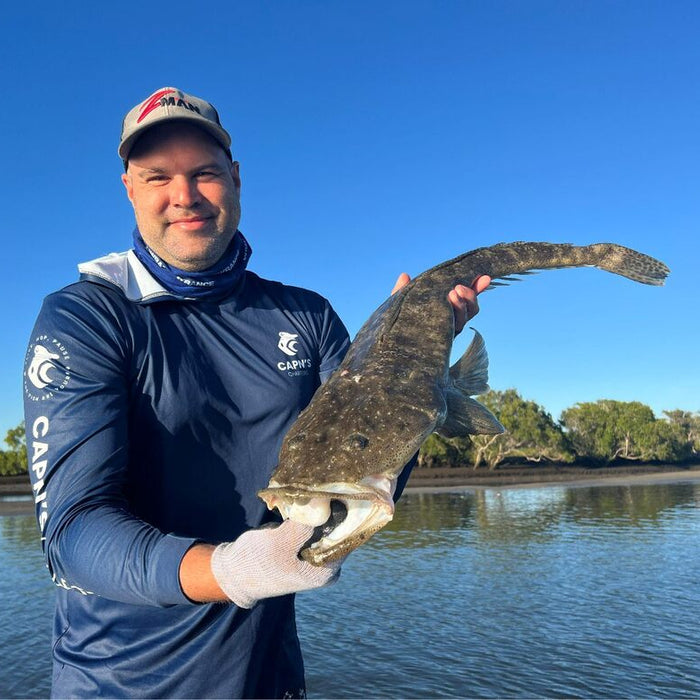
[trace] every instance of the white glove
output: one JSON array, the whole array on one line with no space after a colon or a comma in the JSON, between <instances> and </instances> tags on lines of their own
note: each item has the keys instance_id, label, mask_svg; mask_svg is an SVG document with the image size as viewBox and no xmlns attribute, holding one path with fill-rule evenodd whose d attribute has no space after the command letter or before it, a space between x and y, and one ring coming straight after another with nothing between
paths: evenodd
<instances>
[{"instance_id":1,"label":"white glove","mask_svg":"<svg viewBox=\"0 0 700 700\"><path fill-rule=\"evenodd\" d=\"M234 541L218 545L212 553L211 568L217 583L231 600L241 608L251 608L261 599L322 587L334 582L339 577L341 561L315 567L298 557L299 550L312 534L315 527L288 520L276 527L266 527L245 532Z\"/></svg>"}]
</instances>

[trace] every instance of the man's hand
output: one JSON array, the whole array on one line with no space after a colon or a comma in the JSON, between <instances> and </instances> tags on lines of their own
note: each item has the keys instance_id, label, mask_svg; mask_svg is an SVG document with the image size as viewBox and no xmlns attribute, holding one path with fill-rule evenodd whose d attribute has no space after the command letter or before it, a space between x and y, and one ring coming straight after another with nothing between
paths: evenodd
<instances>
[{"instance_id":1,"label":"man's hand","mask_svg":"<svg viewBox=\"0 0 700 700\"><path fill-rule=\"evenodd\" d=\"M448 297L453 306L455 318L455 335L461 332L467 322L479 312L479 308L477 296L488 287L491 281L490 277L485 274L476 278L470 287L459 285L449 292ZM392 290L392 294L406 285L410 280L409 274L401 273L398 278Z\"/></svg>"},{"instance_id":2,"label":"man's hand","mask_svg":"<svg viewBox=\"0 0 700 700\"><path fill-rule=\"evenodd\" d=\"M266 527L245 532L232 542L222 544L215 548L211 556L211 570L222 591L239 607L250 608L260 599L288 594L321 587L336 581L340 570L340 562L319 566L312 565L298 557L298 552L313 533L314 527L287 520L277 527Z\"/></svg>"}]
</instances>

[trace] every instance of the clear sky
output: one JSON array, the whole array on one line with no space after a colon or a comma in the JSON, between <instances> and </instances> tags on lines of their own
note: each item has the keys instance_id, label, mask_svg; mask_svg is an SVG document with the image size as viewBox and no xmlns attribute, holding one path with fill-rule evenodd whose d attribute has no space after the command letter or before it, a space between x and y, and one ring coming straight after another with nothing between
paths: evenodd
<instances>
[{"instance_id":1,"label":"clear sky","mask_svg":"<svg viewBox=\"0 0 700 700\"><path fill-rule=\"evenodd\" d=\"M249 267L263 276L315 289L329 298L353 333L388 293L401 270L413 275L461 252L503 241L618 242L663 259L673 271L665 288L646 287L597 270L547 271L518 285L484 293L474 326L483 333L491 356L491 386L499 390L513 387L557 416L567 405L604 398L644 401L659 415L666 409L700 410L700 329L697 280L700 263L700 4L694 0L512 0L454 1L312 0L109 3L7 3L1 11L3 100L1 112L4 255L0 291L2 327L0 434L21 421L21 369L27 341L43 296L77 278L76 263L130 247L133 216L119 180L122 167L116 152L122 114L159 87L174 86L213 101L232 136L243 179L241 227L255 251Z\"/></svg>"}]
</instances>

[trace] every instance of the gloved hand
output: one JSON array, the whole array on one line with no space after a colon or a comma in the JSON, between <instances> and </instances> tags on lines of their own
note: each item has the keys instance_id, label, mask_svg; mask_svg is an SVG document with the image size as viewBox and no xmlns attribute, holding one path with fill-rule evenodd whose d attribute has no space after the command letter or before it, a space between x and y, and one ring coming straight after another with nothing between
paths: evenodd
<instances>
[{"instance_id":1,"label":"gloved hand","mask_svg":"<svg viewBox=\"0 0 700 700\"><path fill-rule=\"evenodd\" d=\"M299 550L312 535L314 527L288 520L276 527L268 527L247 531L232 542L221 544L214 549L211 560L211 569L218 584L230 599L239 607L250 608L261 599L317 588L333 583L339 576L341 561L315 567L298 557Z\"/></svg>"}]
</instances>

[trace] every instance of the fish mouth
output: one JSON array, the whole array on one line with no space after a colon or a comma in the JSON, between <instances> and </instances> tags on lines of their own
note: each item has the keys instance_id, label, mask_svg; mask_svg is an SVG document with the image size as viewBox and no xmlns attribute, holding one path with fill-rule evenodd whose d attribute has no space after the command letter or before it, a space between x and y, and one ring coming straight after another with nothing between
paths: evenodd
<instances>
[{"instance_id":1,"label":"fish mouth","mask_svg":"<svg viewBox=\"0 0 700 700\"><path fill-rule=\"evenodd\" d=\"M363 479L364 484L328 484L314 488L285 487L271 482L269 486L258 494L271 509L276 508L285 520L289 519L315 527L313 534L300 550L299 557L312 564L319 565L341 559L366 541L393 518L394 506L390 481L384 477Z\"/></svg>"},{"instance_id":2,"label":"fish mouth","mask_svg":"<svg viewBox=\"0 0 700 700\"><path fill-rule=\"evenodd\" d=\"M347 518L348 512L348 508L343 501L336 499L330 499L330 514L328 520L323 524L316 527L311 537L302 546L300 552L306 550L330 535Z\"/></svg>"}]
</instances>

